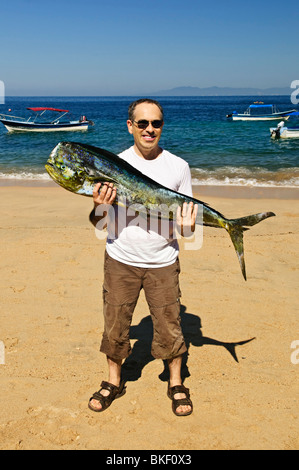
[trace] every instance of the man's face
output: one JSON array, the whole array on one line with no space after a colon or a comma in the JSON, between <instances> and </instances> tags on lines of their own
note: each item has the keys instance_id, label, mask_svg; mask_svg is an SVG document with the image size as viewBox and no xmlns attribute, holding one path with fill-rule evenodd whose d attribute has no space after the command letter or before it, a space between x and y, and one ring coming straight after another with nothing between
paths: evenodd
<instances>
[{"instance_id":1,"label":"man's face","mask_svg":"<svg viewBox=\"0 0 299 470\"><path fill-rule=\"evenodd\" d=\"M155 104L151 103L142 103L137 105L135 109L134 118L133 122L129 120L127 122L129 134L130 133L133 135L135 144L141 154L148 154L158 148L158 143L160 139L163 126L163 122L160 128L153 127L153 121L162 121L162 115L160 110ZM140 129L137 124L139 122L145 120L149 122L148 126L144 129Z\"/></svg>"}]
</instances>

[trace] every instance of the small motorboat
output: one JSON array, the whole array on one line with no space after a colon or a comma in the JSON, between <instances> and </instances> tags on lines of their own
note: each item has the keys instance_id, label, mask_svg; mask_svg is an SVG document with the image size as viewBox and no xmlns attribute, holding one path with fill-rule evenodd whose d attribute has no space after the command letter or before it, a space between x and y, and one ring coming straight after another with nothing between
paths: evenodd
<instances>
[{"instance_id":1,"label":"small motorboat","mask_svg":"<svg viewBox=\"0 0 299 470\"><path fill-rule=\"evenodd\" d=\"M83 115L80 120L72 121L61 121L62 118L71 111L48 107L30 107L26 109L35 113L28 118L29 119L0 113L0 120L9 132L37 132L60 131L76 131L80 130L83 131L88 130L89 126L95 125ZM57 117L52 120L45 121L40 119L48 110L55 113L59 113L58 117Z\"/></svg>"},{"instance_id":2,"label":"small motorboat","mask_svg":"<svg viewBox=\"0 0 299 470\"><path fill-rule=\"evenodd\" d=\"M280 122L276 128L270 128L270 134L272 138L277 139L284 138L282 139L295 138L299 138L299 126L289 127L285 127L285 122L283 121L281 122ZM299 116L299 112L295 112L290 116Z\"/></svg>"},{"instance_id":3,"label":"small motorboat","mask_svg":"<svg viewBox=\"0 0 299 470\"><path fill-rule=\"evenodd\" d=\"M244 113L238 113L235 111L232 113L227 115L226 117L234 121L255 121L278 120L282 120L280 119L288 120L291 113L297 110L292 110L281 112L277 109L275 105L270 104L258 103L259 104L253 103L255 104L250 105Z\"/></svg>"}]
</instances>

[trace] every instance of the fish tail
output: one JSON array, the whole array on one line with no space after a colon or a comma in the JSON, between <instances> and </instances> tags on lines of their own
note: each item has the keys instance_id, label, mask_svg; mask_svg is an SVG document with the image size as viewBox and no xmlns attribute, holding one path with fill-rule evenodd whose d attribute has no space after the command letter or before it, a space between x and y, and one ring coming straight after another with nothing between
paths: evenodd
<instances>
[{"instance_id":1,"label":"fish tail","mask_svg":"<svg viewBox=\"0 0 299 470\"><path fill-rule=\"evenodd\" d=\"M228 220L225 227L229 234L236 251L239 261L242 273L245 280L247 279L246 274L245 261L244 257L243 234L244 231L248 230L247 226L248 227L253 226L262 221L270 217L275 216L274 212L264 212L266 213L261 213L244 217L238 219L234 219Z\"/></svg>"}]
</instances>

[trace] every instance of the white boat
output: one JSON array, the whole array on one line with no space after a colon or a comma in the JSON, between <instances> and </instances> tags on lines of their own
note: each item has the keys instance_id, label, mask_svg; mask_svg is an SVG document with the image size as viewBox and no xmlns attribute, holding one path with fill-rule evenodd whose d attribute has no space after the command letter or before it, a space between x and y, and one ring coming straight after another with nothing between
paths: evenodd
<instances>
[{"instance_id":1,"label":"white boat","mask_svg":"<svg viewBox=\"0 0 299 470\"><path fill-rule=\"evenodd\" d=\"M285 139L292 138L299 138L299 126L289 127L285 127L285 122L283 121L281 122L280 122L276 128L270 128L270 134L272 138L277 139L281 138ZM296 115L295 114L299 115L299 113L295 113L292 115Z\"/></svg>"},{"instance_id":2,"label":"white boat","mask_svg":"<svg viewBox=\"0 0 299 470\"><path fill-rule=\"evenodd\" d=\"M45 107L31 107L26 109L32 111L36 114L33 116L31 115L28 119L10 115L0 114L0 120L9 132L38 132L61 131L75 131L80 130L84 131L88 129L90 125L94 125L93 121L87 120L85 116L83 116L78 121L60 121L70 111L55 108ZM51 121L37 121L47 111L59 113L58 117Z\"/></svg>"},{"instance_id":3,"label":"white boat","mask_svg":"<svg viewBox=\"0 0 299 470\"><path fill-rule=\"evenodd\" d=\"M253 103L255 104L250 105L244 113L238 113L235 111L232 113L227 115L226 117L234 121L257 121L278 120L282 120L280 119L288 120L291 113L292 113L296 110L292 110L281 112L277 109L275 105L270 104L258 103L259 104Z\"/></svg>"}]
</instances>

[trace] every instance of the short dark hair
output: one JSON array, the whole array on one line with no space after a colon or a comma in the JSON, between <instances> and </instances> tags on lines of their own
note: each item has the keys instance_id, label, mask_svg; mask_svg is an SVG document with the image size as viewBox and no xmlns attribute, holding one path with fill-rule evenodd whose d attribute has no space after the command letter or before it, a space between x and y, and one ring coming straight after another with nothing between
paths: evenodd
<instances>
[{"instance_id":1,"label":"short dark hair","mask_svg":"<svg viewBox=\"0 0 299 470\"><path fill-rule=\"evenodd\" d=\"M153 104L157 106L161 112L162 116L162 119L164 119L164 113L163 108L159 102L153 99L147 98L143 98L135 101L130 104L128 110L128 114L129 120L133 121L134 119L134 113L136 108L139 104L146 103Z\"/></svg>"}]
</instances>

